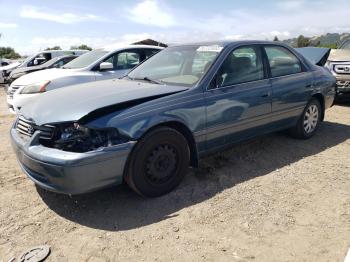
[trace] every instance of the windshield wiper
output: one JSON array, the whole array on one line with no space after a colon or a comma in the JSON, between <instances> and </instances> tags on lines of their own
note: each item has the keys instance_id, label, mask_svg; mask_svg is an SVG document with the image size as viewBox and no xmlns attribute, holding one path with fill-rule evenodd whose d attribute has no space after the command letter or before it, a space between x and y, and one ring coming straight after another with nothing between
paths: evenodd
<instances>
[{"instance_id":1,"label":"windshield wiper","mask_svg":"<svg viewBox=\"0 0 350 262\"><path fill-rule=\"evenodd\" d=\"M118 78L119 79L123 79L128 78L126 79L132 80L132 78L127 75L124 75Z\"/></svg>"},{"instance_id":2,"label":"windshield wiper","mask_svg":"<svg viewBox=\"0 0 350 262\"><path fill-rule=\"evenodd\" d=\"M131 78L129 77L130 79L138 81L136 80L143 80L151 83L158 84L162 84L162 82L157 80L152 79L146 76L142 78Z\"/></svg>"}]
</instances>

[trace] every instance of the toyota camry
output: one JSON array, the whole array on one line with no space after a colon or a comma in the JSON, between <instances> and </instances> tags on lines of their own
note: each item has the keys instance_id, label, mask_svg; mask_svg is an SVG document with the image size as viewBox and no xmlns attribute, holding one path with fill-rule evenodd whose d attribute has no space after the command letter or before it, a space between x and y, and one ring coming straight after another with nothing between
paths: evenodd
<instances>
[{"instance_id":1,"label":"toyota camry","mask_svg":"<svg viewBox=\"0 0 350 262\"><path fill-rule=\"evenodd\" d=\"M39 186L52 191L69 194L79 194L126 182L136 193L149 197L159 196L173 190L184 177L189 166L196 167L200 159L211 153L217 152L240 141L260 135L285 129L294 137L301 139L311 138L316 132L325 114L325 110L332 105L335 93L335 78L327 69L316 65L289 46L277 42L257 41L199 43L173 46L158 53L138 66L123 78L82 84L59 89L42 94L38 99L23 105L19 115L11 130L13 146L20 164L26 175Z\"/></svg>"}]
</instances>

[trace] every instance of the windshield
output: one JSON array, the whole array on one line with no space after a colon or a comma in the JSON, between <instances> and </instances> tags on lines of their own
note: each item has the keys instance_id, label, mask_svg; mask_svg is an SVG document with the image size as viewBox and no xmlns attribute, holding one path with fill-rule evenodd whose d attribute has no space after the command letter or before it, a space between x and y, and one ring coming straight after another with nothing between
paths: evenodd
<instances>
[{"instance_id":1,"label":"windshield","mask_svg":"<svg viewBox=\"0 0 350 262\"><path fill-rule=\"evenodd\" d=\"M150 80L161 83L175 85L194 86L201 79L222 49L222 47L215 45L208 46L192 45L190 46L184 46L170 47L160 52L147 60L128 74L129 78L137 80Z\"/></svg>"},{"instance_id":2,"label":"windshield","mask_svg":"<svg viewBox=\"0 0 350 262\"><path fill-rule=\"evenodd\" d=\"M43 58L45 54L48 54L46 53L38 53L40 54L35 54L31 56L26 59L21 63L20 67L26 67L35 65L33 63L33 62L35 58L43 57L41 58ZM37 65L39 65L38 63Z\"/></svg>"},{"instance_id":3,"label":"windshield","mask_svg":"<svg viewBox=\"0 0 350 262\"><path fill-rule=\"evenodd\" d=\"M343 44L342 45L340 48L341 49L350 49L350 40L347 41Z\"/></svg>"},{"instance_id":4,"label":"windshield","mask_svg":"<svg viewBox=\"0 0 350 262\"><path fill-rule=\"evenodd\" d=\"M82 55L68 63L63 67L62 68L74 69L83 68L88 66L102 57L108 53L110 52L103 50L99 49L101 50L94 50L86 53Z\"/></svg>"},{"instance_id":5,"label":"windshield","mask_svg":"<svg viewBox=\"0 0 350 262\"><path fill-rule=\"evenodd\" d=\"M55 57L57 58L54 58L50 60L49 60L46 62L40 65L40 66L44 67L48 66L52 64L59 59L59 57Z\"/></svg>"},{"instance_id":6,"label":"windshield","mask_svg":"<svg viewBox=\"0 0 350 262\"><path fill-rule=\"evenodd\" d=\"M23 64L26 64L37 56L37 54L33 55L29 57L23 61Z\"/></svg>"}]
</instances>

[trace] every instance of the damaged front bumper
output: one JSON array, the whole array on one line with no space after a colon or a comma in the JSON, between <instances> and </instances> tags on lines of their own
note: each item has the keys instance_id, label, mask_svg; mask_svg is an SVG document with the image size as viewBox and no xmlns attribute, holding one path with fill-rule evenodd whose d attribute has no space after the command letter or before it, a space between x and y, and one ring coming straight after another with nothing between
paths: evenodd
<instances>
[{"instance_id":1,"label":"damaged front bumper","mask_svg":"<svg viewBox=\"0 0 350 262\"><path fill-rule=\"evenodd\" d=\"M23 170L32 181L39 186L47 190L67 194L80 194L89 192L113 185L121 184L123 180L123 175L128 156L132 149L136 141L130 141L126 143L104 148L100 150L92 151L84 153L78 153L68 152L52 148L45 147L39 144L39 132L34 133L28 140L23 139L18 133L14 127L12 127L10 133L13 147L20 165Z\"/></svg>"}]
</instances>

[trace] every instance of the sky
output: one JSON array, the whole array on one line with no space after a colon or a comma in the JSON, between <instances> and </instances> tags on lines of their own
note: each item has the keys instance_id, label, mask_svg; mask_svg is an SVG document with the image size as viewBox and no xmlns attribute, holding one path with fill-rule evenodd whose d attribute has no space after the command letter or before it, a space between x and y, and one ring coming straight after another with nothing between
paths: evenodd
<instances>
[{"instance_id":1,"label":"sky","mask_svg":"<svg viewBox=\"0 0 350 262\"><path fill-rule=\"evenodd\" d=\"M86 44L94 48L119 43L129 43L146 38L150 38L167 43L175 43L214 40L266 39L272 40L275 35L281 40L291 38L299 35L312 36L323 34L329 32L336 33L350 32L350 0L344 0L234 0L217 0L213 1L199 0L126 0L120 1L114 0L87 1L77 0L41 1L37 0L27 1L15 0L17 1L0 0L0 46L11 46L22 55L26 55L57 45L63 48L68 48L73 45Z\"/></svg>"}]
</instances>

